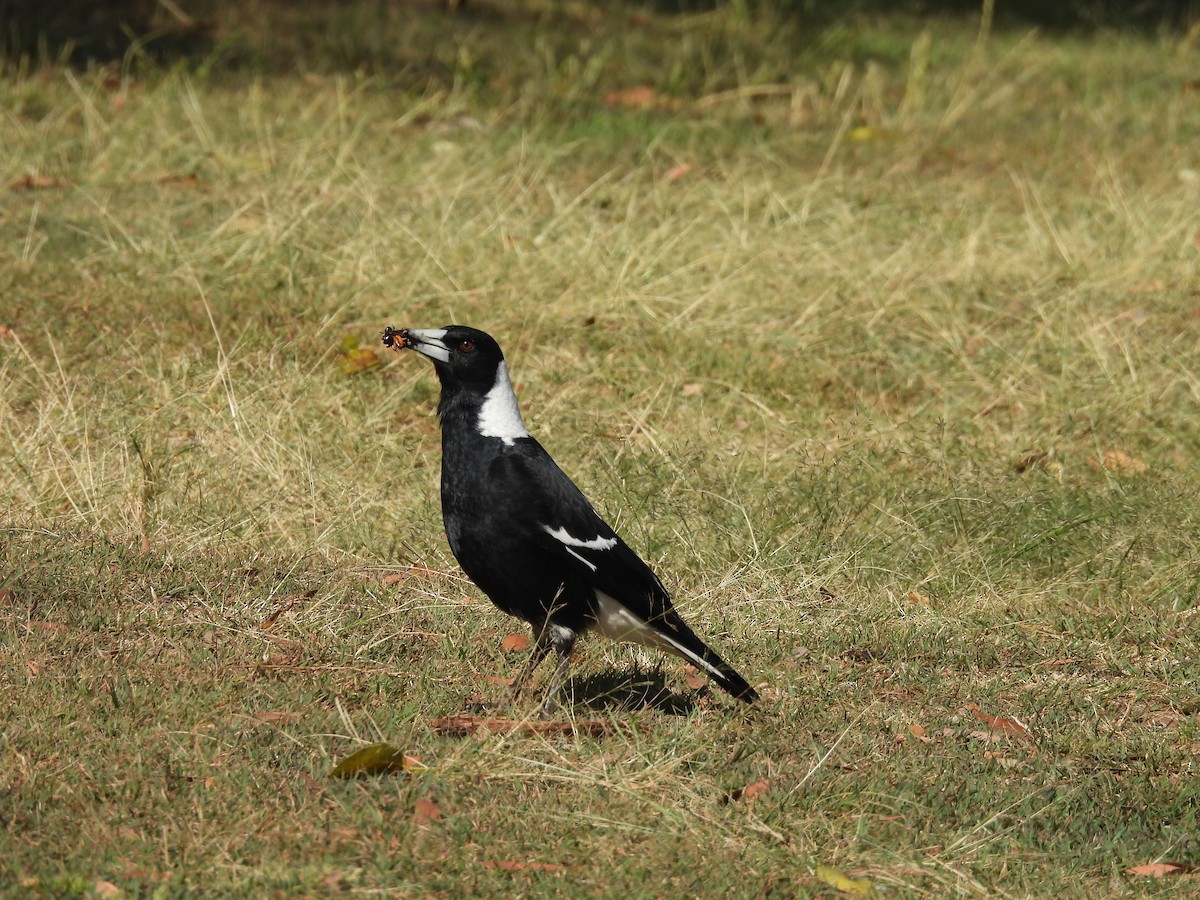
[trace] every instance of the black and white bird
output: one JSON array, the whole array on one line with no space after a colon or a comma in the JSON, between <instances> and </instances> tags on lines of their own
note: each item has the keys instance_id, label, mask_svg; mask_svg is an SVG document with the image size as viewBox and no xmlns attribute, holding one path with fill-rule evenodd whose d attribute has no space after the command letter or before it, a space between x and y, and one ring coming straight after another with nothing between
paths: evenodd
<instances>
[{"instance_id":1,"label":"black and white bird","mask_svg":"<svg viewBox=\"0 0 1200 900\"><path fill-rule=\"evenodd\" d=\"M442 438L441 500L445 528L451 550L467 576L502 610L531 624L534 638L533 656L513 685L514 695L552 648L559 661L542 710L552 710L577 637L591 628L614 640L633 642L675 654L693 664L734 697L750 703L757 699L757 692L694 633L675 610L666 588L645 562L614 532L524 425L502 352L494 338L477 329L453 325L434 329L386 329L382 338L388 347L413 349L432 360L441 385L440 415Z\"/></svg>"}]
</instances>

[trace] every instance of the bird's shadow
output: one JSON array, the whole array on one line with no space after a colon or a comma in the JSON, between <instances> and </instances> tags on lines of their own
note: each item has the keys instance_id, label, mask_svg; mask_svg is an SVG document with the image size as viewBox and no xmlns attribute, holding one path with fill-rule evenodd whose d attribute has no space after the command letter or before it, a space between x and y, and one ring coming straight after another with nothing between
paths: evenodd
<instances>
[{"instance_id":1,"label":"bird's shadow","mask_svg":"<svg viewBox=\"0 0 1200 900\"><path fill-rule=\"evenodd\" d=\"M562 702L593 711L612 710L627 712L650 709L669 715L687 716L696 708L696 698L668 689L663 672L630 672L612 671L607 673L571 678L563 690Z\"/></svg>"}]
</instances>

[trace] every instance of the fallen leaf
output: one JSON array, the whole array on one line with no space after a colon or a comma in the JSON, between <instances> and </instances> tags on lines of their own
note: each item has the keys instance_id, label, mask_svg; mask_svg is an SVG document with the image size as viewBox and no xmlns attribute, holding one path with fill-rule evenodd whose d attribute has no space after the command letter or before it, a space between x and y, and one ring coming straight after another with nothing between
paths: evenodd
<instances>
[{"instance_id":1,"label":"fallen leaf","mask_svg":"<svg viewBox=\"0 0 1200 900\"><path fill-rule=\"evenodd\" d=\"M684 668L684 679L689 688L693 690L699 690L707 684L707 678L694 667L689 665Z\"/></svg>"},{"instance_id":2,"label":"fallen leaf","mask_svg":"<svg viewBox=\"0 0 1200 900\"><path fill-rule=\"evenodd\" d=\"M521 871L525 870L532 871L563 872L568 868L564 865L547 863L520 861L485 861L481 863L483 868L510 871Z\"/></svg>"},{"instance_id":3,"label":"fallen leaf","mask_svg":"<svg viewBox=\"0 0 1200 900\"><path fill-rule=\"evenodd\" d=\"M63 180L50 176L28 174L10 183L10 189L15 190L40 190L60 187L66 184Z\"/></svg>"},{"instance_id":4,"label":"fallen leaf","mask_svg":"<svg viewBox=\"0 0 1200 900\"><path fill-rule=\"evenodd\" d=\"M698 383L690 383L682 386L680 393L683 396L694 396L700 393L702 389L702 385Z\"/></svg>"},{"instance_id":5,"label":"fallen leaf","mask_svg":"<svg viewBox=\"0 0 1200 900\"><path fill-rule=\"evenodd\" d=\"M616 724L610 720L586 720L564 721L493 719L468 715L457 715L430 720L430 727L435 733L446 736L466 737L481 731L497 734L509 734L517 732L544 736L586 734L595 737L607 736L616 730Z\"/></svg>"},{"instance_id":6,"label":"fallen leaf","mask_svg":"<svg viewBox=\"0 0 1200 900\"><path fill-rule=\"evenodd\" d=\"M966 708L980 721L994 731L1028 739L1032 737L1027 727L1015 719L995 716L982 712L974 703L967 703Z\"/></svg>"},{"instance_id":7,"label":"fallen leaf","mask_svg":"<svg viewBox=\"0 0 1200 900\"><path fill-rule=\"evenodd\" d=\"M1093 467L1123 474L1143 474L1149 470L1149 466L1144 461L1131 457L1122 451L1116 450L1109 450L1104 453L1102 458L1088 460Z\"/></svg>"},{"instance_id":8,"label":"fallen leaf","mask_svg":"<svg viewBox=\"0 0 1200 900\"><path fill-rule=\"evenodd\" d=\"M655 105L658 101L658 94L652 86L642 85L620 90L610 90L604 96L604 103L611 107L618 107L638 109L647 109Z\"/></svg>"},{"instance_id":9,"label":"fallen leaf","mask_svg":"<svg viewBox=\"0 0 1200 900\"><path fill-rule=\"evenodd\" d=\"M1183 874L1197 870L1194 865L1165 862L1160 862L1133 867L1126 870L1127 874L1158 878L1174 874Z\"/></svg>"},{"instance_id":10,"label":"fallen leaf","mask_svg":"<svg viewBox=\"0 0 1200 900\"><path fill-rule=\"evenodd\" d=\"M926 596L914 590L910 590L906 598L911 602L925 606L930 606L930 599Z\"/></svg>"},{"instance_id":11,"label":"fallen leaf","mask_svg":"<svg viewBox=\"0 0 1200 900\"><path fill-rule=\"evenodd\" d=\"M17 601L17 595L14 590L7 588L0 588L0 606L16 605Z\"/></svg>"},{"instance_id":12,"label":"fallen leaf","mask_svg":"<svg viewBox=\"0 0 1200 900\"><path fill-rule=\"evenodd\" d=\"M1013 464L1014 470L1019 473L1023 473L1047 458L1049 454L1045 451L1037 449L1032 449L1027 451L1017 460Z\"/></svg>"},{"instance_id":13,"label":"fallen leaf","mask_svg":"<svg viewBox=\"0 0 1200 900\"><path fill-rule=\"evenodd\" d=\"M360 346L358 339L348 336L342 340L342 351L338 356L338 365L343 374L347 376L352 376L383 362L373 349Z\"/></svg>"},{"instance_id":14,"label":"fallen leaf","mask_svg":"<svg viewBox=\"0 0 1200 900\"><path fill-rule=\"evenodd\" d=\"M932 739L927 737L925 728L918 724L912 724L908 726L908 732L924 743L932 743Z\"/></svg>"},{"instance_id":15,"label":"fallen leaf","mask_svg":"<svg viewBox=\"0 0 1200 900\"><path fill-rule=\"evenodd\" d=\"M408 573L390 573L382 578L382 584L386 586L391 586L399 583L408 577Z\"/></svg>"},{"instance_id":16,"label":"fallen leaf","mask_svg":"<svg viewBox=\"0 0 1200 900\"><path fill-rule=\"evenodd\" d=\"M692 164L688 162L684 162L672 167L664 175L662 179L668 183L672 183L682 178L691 172L693 168Z\"/></svg>"},{"instance_id":17,"label":"fallen leaf","mask_svg":"<svg viewBox=\"0 0 1200 900\"><path fill-rule=\"evenodd\" d=\"M522 633L515 633L507 636L500 642L500 647L503 652L512 652L523 651L529 649L531 645L531 639L526 635Z\"/></svg>"},{"instance_id":18,"label":"fallen leaf","mask_svg":"<svg viewBox=\"0 0 1200 900\"><path fill-rule=\"evenodd\" d=\"M1172 711L1159 709L1148 712L1141 718L1144 723L1153 727L1164 729L1172 727L1180 721L1180 716Z\"/></svg>"},{"instance_id":19,"label":"fallen leaf","mask_svg":"<svg viewBox=\"0 0 1200 900\"><path fill-rule=\"evenodd\" d=\"M198 183L198 178L194 173L183 175L163 172L155 179L157 184L171 185L185 187L195 187Z\"/></svg>"},{"instance_id":20,"label":"fallen leaf","mask_svg":"<svg viewBox=\"0 0 1200 900\"><path fill-rule=\"evenodd\" d=\"M770 779L761 779L734 790L728 796L727 801L749 801L760 795L764 794L770 787Z\"/></svg>"},{"instance_id":21,"label":"fallen leaf","mask_svg":"<svg viewBox=\"0 0 1200 900\"><path fill-rule=\"evenodd\" d=\"M94 897L114 898L122 896L122 892L120 888L108 881L99 878L92 887L91 894Z\"/></svg>"},{"instance_id":22,"label":"fallen leaf","mask_svg":"<svg viewBox=\"0 0 1200 900\"><path fill-rule=\"evenodd\" d=\"M892 141L896 140L900 137L899 133L888 129L878 128L873 128L869 126L860 126L853 129L849 132L848 137L851 141L862 142L880 140Z\"/></svg>"},{"instance_id":23,"label":"fallen leaf","mask_svg":"<svg viewBox=\"0 0 1200 900\"><path fill-rule=\"evenodd\" d=\"M8 338L14 336L15 332L12 328L5 326L0 326L0 339L4 338Z\"/></svg>"},{"instance_id":24,"label":"fallen leaf","mask_svg":"<svg viewBox=\"0 0 1200 900\"><path fill-rule=\"evenodd\" d=\"M418 799L414 805L412 820L414 824L421 825L427 825L440 819L441 817L441 812L437 803L433 801L425 799Z\"/></svg>"},{"instance_id":25,"label":"fallen leaf","mask_svg":"<svg viewBox=\"0 0 1200 900\"><path fill-rule=\"evenodd\" d=\"M415 757L406 756L401 750L385 743L376 743L361 749L342 760L330 773L330 778L351 778L425 768Z\"/></svg>"},{"instance_id":26,"label":"fallen leaf","mask_svg":"<svg viewBox=\"0 0 1200 900\"><path fill-rule=\"evenodd\" d=\"M818 865L815 873L817 878L841 892L858 896L866 896L876 892L872 883L869 879L853 879L834 868L822 865Z\"/></svg>"}]
</instances>

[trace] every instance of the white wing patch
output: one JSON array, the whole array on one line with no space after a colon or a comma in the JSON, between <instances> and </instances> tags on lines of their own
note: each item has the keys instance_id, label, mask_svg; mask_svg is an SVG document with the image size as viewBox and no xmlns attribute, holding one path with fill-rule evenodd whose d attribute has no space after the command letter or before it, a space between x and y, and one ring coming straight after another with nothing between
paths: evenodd
<instances>
[{"instance_id":1,"label":"white wing patch","mask_svg":"<svg viewBox=\"0 0 1200 900\"><path fill-rule=\"evenodd\" d=\"M602 591L595 590L598 608L597 631L614 641L635 643L678 655L705 671L719 678L724 677L720 671L662 631L653 627L614 598Z\"/></svg>"},{"instance_id":2,"label":"white wing patch","mask_svg":"<svg viewBox=\"0 0 1200 900\"><path fill-rule=\"evenodd\" d=\"M487 437L496 437L502 439L506 445L511 445L515 439L530 437L521 417L515 393L512 387L505 362L502 359L497 368L495 383L485 396L479 415L477 425L480 434Z\"/></svg>"},{"instance_id":3,"label":"white wing patch","mask_svg":"<svg viewBox=\"0 0 1200 900\"><path fill-rule=\"evenodd\" d=\"M568 547L576 547L586 549L608 550L616 546L618 538L614 537L607 538L598 536L588 540L578 539L569 534L564 526L553 530L548 526L542 526L548 534Z\"/></svg>"}]
</instances>

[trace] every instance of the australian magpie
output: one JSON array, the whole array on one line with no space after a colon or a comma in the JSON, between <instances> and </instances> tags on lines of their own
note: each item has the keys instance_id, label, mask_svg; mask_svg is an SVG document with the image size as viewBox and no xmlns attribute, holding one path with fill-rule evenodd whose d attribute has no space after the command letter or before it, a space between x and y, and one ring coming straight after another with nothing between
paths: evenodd
<instances>
[{"instance_id":1,"label":"australian magpie","mask_svg":"<svg viewBox=\"0 0 1200 900\"><path fill-rule=\"evenodd\" d=\"M473 328L452 325L433 329L385 329L384 344L395 349L410 348L432 359L442 389L438 407L442 436L441 501L445 528L452 553L470 579L503 611L527 621L532 627L535 645L528 664L512 686L514 695L552 648L559 660L542 710L549 713L567 670L576 637L593 628L613 640L634 642L676 654L696 666L734 697L752 703L758 695L746 680L695 635L674 608L668 592L649 566L618 536L524 426L501 349L491 336Z\"/></svg>"}]
</instances>

